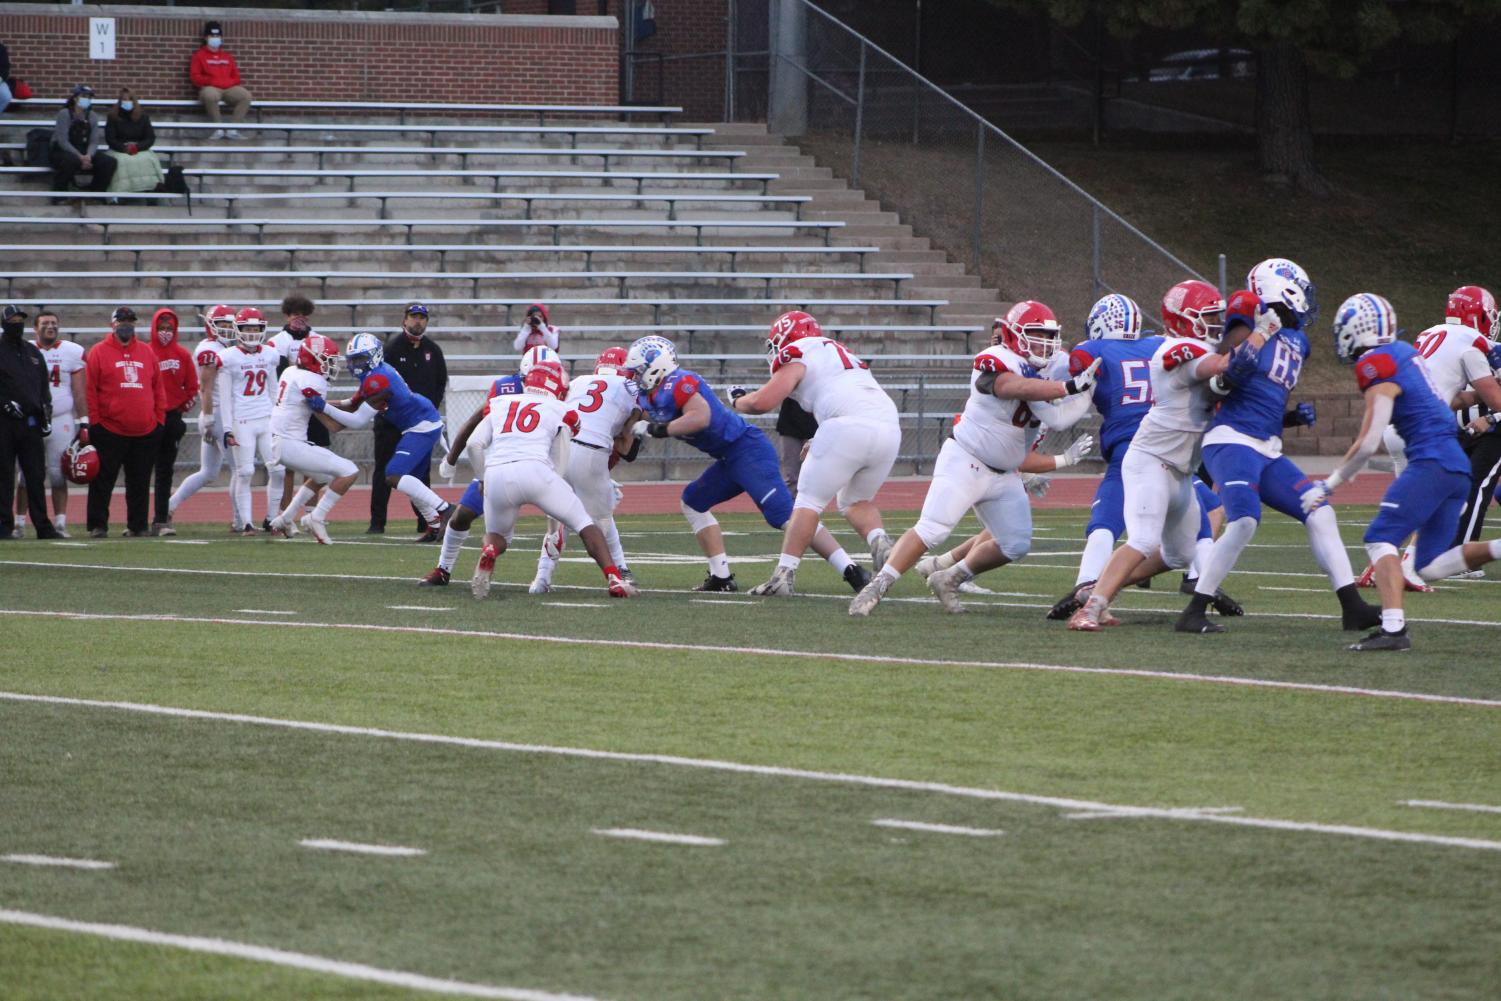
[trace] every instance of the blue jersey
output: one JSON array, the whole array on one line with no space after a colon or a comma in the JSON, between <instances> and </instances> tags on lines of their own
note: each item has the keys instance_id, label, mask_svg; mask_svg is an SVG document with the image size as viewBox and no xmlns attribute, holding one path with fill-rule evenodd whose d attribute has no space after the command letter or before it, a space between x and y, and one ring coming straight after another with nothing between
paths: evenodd
<instances>
[{"instance_id":1,"label":"blue jersey","mask_svg":"<svg viewBox=\"0 0 1501 1001\"><path fill-rule=\"evenodd\" d=\"M1394 382L1402 390L1395 400L1391 423L1402 438L1408 462L1435 461L1448 471L1468 474L1471 465L1457 439L1453 413L1431 382L1416 349L1408 343L1399 341L1375 348L1361 355L1355 366L1357 381L1362 392L1377 384Z\"/></svg>"},{"instance_id":2,"label":"blue jersey","mask_svg":"<svg viewBox=\"0 0 1501 1001\"><path fill-rule=\"evenodd\" d=\"M1153 401L1150 378L1150 360L1163 340L1159 335L1133 340L1102 339L1085 341L1073 349L1069 358L1069 375L1078 375L1096 359L1102 359L1092 397L1094 405L1102 419L1100 434L1101 447L1106 460L1110 461L1128 445L1141 421L1150 409Z\"/></svg>"},{"instance_id":3,"label":"blue jersey","mask_svg":"<svg viewBox=\"0 0 1501 1001\"><path fill-rule=\"evenodd\" d=\"M641 392L638 397L638 405L650 422L668 422L682 415L683 408L694 395L700 395L710 407L711 419L707 428L681 439L716 458L722 457L731 446L748 432L749 426L743 418L722 403L705 380L695 372L680 368L669 375L651 393Z\"/></svg>"},{"instance_id":4,"label":"blue jersey","mask_svg":"<svg viewBox=\"0 0 1501 1001\"><path fill-rule=\"evenodd\" d=\"M524 387L521 375L512 375L496 378L493 383L489 395L489 399L501 395L516 395L523 392Z\"/></svg>"},{"instance_id":5,"label":"blue jersey","mask_svg":"<svg viewBox=\"0 0 1501 1001\"><path fill-rule=\"evenodd\" d=\"M400 374L391 366L384 362L370 369L361 382L360 394L367 398L382 392L387 392L384 414L387 420L398 429L405 431L427 422L432 422L441 425L441 418L437 409L426 397L411 391Z\"/></svg>"},{"instance_id":6,"label":"blue jersey","mask_svg":"<svg viewBox=\"0 0 1501 1001\"><path fill-rule=\"evenodd\" d=\"M1300 329L1285 327L1267 340L1257 354L1257 371L1251 378L1234 380L1231 389L1211 423L1210 428L1225 426L1253 438L1263 440L1281 436L1288 398L1296 385L1309 350L1308 338Z\"/></svg>"}]
</instances>

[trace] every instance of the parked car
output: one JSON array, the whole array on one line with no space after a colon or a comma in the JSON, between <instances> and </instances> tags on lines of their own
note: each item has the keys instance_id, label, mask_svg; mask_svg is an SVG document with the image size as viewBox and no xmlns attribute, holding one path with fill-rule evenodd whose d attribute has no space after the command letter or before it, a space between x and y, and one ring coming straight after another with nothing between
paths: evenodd
<instances>
[{"instance_id":1,"label":"parked car","mask_svg":"<svg viewBox=\"0 0 1501 1001\"><path fill-rule=\"evenodd\" d=\"M1210 80L1220 80L1222 71L1227 68L1231 79L1248 79L1254 74L1254 54L1247 49L1214 49L1210 48L1176 52L1163 57L1148 70L1148 82L1168 82Z\"/></svg>"}]
</instances>

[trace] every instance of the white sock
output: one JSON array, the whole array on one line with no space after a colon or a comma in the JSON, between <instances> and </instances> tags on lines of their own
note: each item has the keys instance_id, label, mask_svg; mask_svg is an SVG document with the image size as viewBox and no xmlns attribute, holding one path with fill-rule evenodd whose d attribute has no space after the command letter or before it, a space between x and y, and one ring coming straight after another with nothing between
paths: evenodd
<instances>
[{"instance_id":1,"label":"white sock","mask_svg":"<svg viewBox=\"0 0 1501 1001\"><path fill-rule=\"evenodd\" d=\"M951 552L946 552L934 557L934 565L937 570L945 570L949 569L955 565L956 561Z\"/></svg>"},{"instance_id":2,"label":"white sock","mask_svg":"<svg viewBox=\"0 0 1501 1001\"><path fill-rule=\"evenodd\" d=\"M327 489L314 507L312 517L318 520L326 520L332 509L339 500L341 496L331 489Z\"/></svg>"},{"instance_id":3,"label":"white sock","mask_svg":"<svg viewBox=\"0 0 1501 1001\"><path fill-rule=\"evenodd\" d=\"M427 520L431 521L445 502L438 495L414 476L408 474L401 476L396 488L409 498Z\"/></svg>"},{"instance_id":4,"label":"white sock","mask_svg":"<svg viewBox=\"0 0 1501 1001\"><path fill-rule=\"evenodd\" d=\"M1405 628L1405 617L1403 608L1388 609L1383 608L1381 614L1381 627L1384 632L1391 633L1399 632Z\"/></svg>"},{"instance_id":5,"label":"white sock","mask_svg":"<svg viewBox=\"0 0 1501 1001\"><path fill-rule=\"evenodd\" d=\"M1098 580L1113 551L1116 537L1109 529L1099 528L1090 533L1086 541L1075 585Z\"/></svg>"},{"instance_id":6,"label":"white sock","mask_svg":"<svg viewBox=\"0 0 1501 1001\"><path fill-rule=\"evenodd\" d=\"M787 568L795 572L800 565L801 557L792 555L784 552L780 556L778 563L779 567Z\"/></svg>"},{"instance_id":7,"label":"white sock","mask_svg":"<svg viewBox=\"0 0 1501 1001\"><path fill-rule=\"evenodd\" d=\"M711 575L722 578L730 575L730 564L726 554L722 553L717 555L708 557L709 568Z\"/></svg>"},{"instance_id":8,"label":"white sock","mask_svg":"<svg viewBox=\"0 0 1501 1001\"><path fill-rule=\"evenodd\" d=\"M1305 525L1309 538L1310 547L1316 560L1328 577L1334 590L1338 590L1354 582L1355 578L1348 553L1340 536L1337 520L1333 508L1326 505L1315 510L1308 518Z\"/></svg>"},{"instance_id":9,"label":"white sock","mask_svg":"<svg viewBox=\"0 0 1501 1001\"><path fill-rule=\"evenodd\" d=\"M252 511L252 493L251 482L252 473L248 475L241 475L237 472L231 477L231 489L234 499L234 512L233 517L238 527L242 527L251 523Z\"/></svg>"},{"instance_id":10,"label":"white sock","mask_svg":"<svg viewBox=\"0 0 1501 1001\"><path fill-rule=\"evenodd\" d=\"M885 577L894 583L901 575L901 571L897 570L892 562L888 561L882 568L879 575Z\"/></svg>"},{"instance_id":11,"label":"white sock","mask_svg":"<svg viewBox=\"0 0 1501 1001\"><path fill-rule=\"evenodd\" d=\"M1205 537L1196 541L1196 555L1188 570L1187 575L1190 580L1195 580L1200 577L1207 562L1215 541L1212 537Z\"/></svg>"},{"instance_id":12,"label":"white sock","mask_svg":"<svg viewBox=\"0 0 1501 1001\"><path fill-rule=\"evenodd\" d=\"M16 528L24 529L26 525L26 516L18 514L14 518L14 524Z\"/></svg>"},{"instance_id":13,"label":"white sock","mask_svg":"<svg viewBox=\"0 0 1501 1001\"><path fill-rule=\"evenodd\" d=\"M316 493L305 484L300 486L287 507L280 516L284 524L291 523L297 519L306 505ZM332 493L331 489L326 493Z\"/></svg>"},{"instance_id":14,"label":"white sock","mask_svg":"<svg viewBox=\"0 0 1501 1001\"><path fill-rule=\"evenodd\" d=\"M267 500L266 509L269 517L277 510L282 493L285 476L285 468L276 464L276 466L267 466L268 480L266 486L266 496Z\"/></svg>"},{"instance_id":15,"label":"white sock","mask_svg":"<svg viewBox=\"0 0 1501 1001\"><path fill-rule=\"evenodd\" d=\"M619 533L613 517L606 517L598 523L605 538L612 562L620 570L628 569L628 565L624 555Z\"/></svg>"},{"instance_id":16,"label":"white sock","mask_svg":"<svg viewBox=\"0 0 1501 1001\"><path fill-rule=\"evenodd\" d=\"M958 562L954 565L953 570L959 581L962 582L968 581L974 578L975 574L966 560Z\"/></svg>"},{"instance_id":17,"label":"white sock","mask_svg":"<svg viewBox=\"0 0 1501 1001\"><path fill-rule=\"evenodd\" d=\"M66 513L59 513L52 518L55 528L62 529L66 527L67 516Z\"/></svg>"},{"instance_id":18,"label":"white sock","mask_svg":"<svg viewBox=\"0 0 1501 1001\"><path fill-rule=\"evenodd\" d=\"M469 535L468 530L458 530L450 524L446 529L441 545L438 566L451 573L455 565L461 548Z\"/></svg>"},{"instance_id":19,"label":"white sock","mask_svg":"<svg viewBox=\"0 0 1501 1001\"><path fill-rule=\"evenodd\" d=\"M853 564L853 560L849 557L843 548L838 548L826 558L836 572L842 574L847 568Z\"/></svg>"},{"instance_id":20,"label":"white sock","mask_svg":"<svg viewBox=\"0 0 1501 1001\"><path fill-rule=\"evenodd\" d=\"M883 527L877 527L866 535L866 541L869 548L873 550L878 540L888 538L887 534Z\"/></svg>"},{"instance_id":21,"label":"white sock","mask_svg":"<svg viewBox=\"0 0 1501 1001\"><path fill-rule=\"evenodd\" d=\"M1213 597L1253 537L1258 526L1257 519L1247 516L1243 516L1227 523L1200 566L1200 575L1195 590L1197 594Z\"/></svg>"},{"instance_id":22,"label":"white sock","mask_svg":"<svg viewBox=\"0 0 1501 1001\"><path fill-rule=\"evenodd\" d=\"M1501 559L1501 539L1493 540L1487 543L1490 560L1494 560ZM58 523L61 524L60 520Z\"/></svg>"},{"instance_id":23,"label":"white sock","mask_svg":"<svg viewBox=\"0 0 1501 1001\"><path fill-rule=\"evenodd\" d=\"M548 556L544 553L538 560L536 575L542 579L550 581L557 564L556 560Z\"/></svg>"}]
</instances>

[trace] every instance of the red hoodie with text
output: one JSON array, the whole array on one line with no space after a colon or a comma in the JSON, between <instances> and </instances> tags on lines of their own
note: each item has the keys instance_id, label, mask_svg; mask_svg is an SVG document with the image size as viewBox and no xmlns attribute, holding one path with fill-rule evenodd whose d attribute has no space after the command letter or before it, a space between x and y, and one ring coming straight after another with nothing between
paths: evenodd
<instances>
[{"instance_id":1,"label":"red hoodie with text","mask_svg":"<svg viewBox=\"0 0 1501 1001\"><path fill-rule=\"evenodd\" d=\"M123 345L112 332L89 350L86 362L88 411L91 424L118 435L135 437L147 435L165 422L165 400L163 384L156 357L149 345L134 336Z\"/></svg>"},{"instance_id":2,"label":"red hoodie with text","mask_svg":"<svg viewBox=\"0 0 1501 1001\"><path fill-rule=\"evenodd\" d=\"M193 85L199 88L209 86L223 90L241 85L242 81L234 56L224 49L215 50L203 44L194 54L190 63L190 78Z\"/></svg>"},{"instance_id":3,"label":"red hoodie with text","mask_svg":"<svg viewBox=\"0 0 1501 1001\"><path fill-rule=\"evenodd\" d=\"M199 378L191 353L178 342L178 315L170 308L161 308L154 314L151 326L151 346L158 360L166 411L183 411L199 393Z\"/></svg>"}]
</instances>

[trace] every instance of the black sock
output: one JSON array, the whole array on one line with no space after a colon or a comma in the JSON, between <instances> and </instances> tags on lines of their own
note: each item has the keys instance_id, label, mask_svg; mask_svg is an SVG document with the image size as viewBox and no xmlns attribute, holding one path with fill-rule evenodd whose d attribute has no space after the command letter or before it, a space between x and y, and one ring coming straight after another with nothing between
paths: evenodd
<instances>
[{"instance_id":1,"label":"black sock","mask_svg":"<svg viewBox=\"0 0 1501 1001\"><path fill-rule=\"evenodd\" d=\"M1344 611L1359 611L1367 604L1359 594L1356 584L1352 583L1340 588L1335 592Z\"/></svg>"},{"instance_id":2,"label":"black sock","mask_svg":"<svg viewBox=\"0 0 1501 1001\"><path fill-rule=\"evenodd\" d=\"M1183 615L1196 615L1201 617L1205 616L1211 597L1196 592L1191 598L1190 601L1184 611Z\"/></svg>"}]
</instances>

